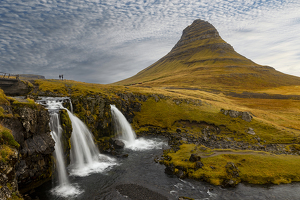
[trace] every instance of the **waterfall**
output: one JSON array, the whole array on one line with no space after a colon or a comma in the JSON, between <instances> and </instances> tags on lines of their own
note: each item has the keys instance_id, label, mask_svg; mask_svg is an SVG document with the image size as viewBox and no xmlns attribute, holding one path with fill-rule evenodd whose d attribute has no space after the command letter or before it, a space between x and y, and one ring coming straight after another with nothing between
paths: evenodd
<instances>
[{"instance_id":1,"label":"waterfall","mask_svg":"<svg viewBox=\"0 0 300 200\"><path fill-rule=\"evenodd\" d=\"M55 142L55 147L54 156L56 160L56 165L58 176L58 182L60 186L69 185L69 181L66 169L65 160L64 161L63 150L62 145L60 140L61 136L62 130L59 119L59 117L58 113L54 112L51 112L50 115L50 123L51 135Z\"/></svg>"},{"instance_id":2,"label":"waterfall","mask_svg":"<svg viewBox=\"0 0 300 200\"><path fill-rule=\"evenodd\" d=\"M114 122L114 125L117 136L127 144L124 145L130 146L134 143L136 139L136 135L130 124L128 122L124 115L117 109L115 105L110 105L111 108L112 118Z\"/></svg>"},{"instance_id":3,"label":"waterfall","mask_svg":"<svg viewBox=\"0 0 300 200\"><path fill-rule=\"evenodd\" d=\"M55 150L53 153L56 161L55 163L57 175L58 182L58 186L57 186L51 190L52 193L57 195L60 196L66 197L71 196L75 196L83 192L77 188L79 187L72 185L71 185L69 180L64 157L63 152L63 148L61 143L62 129L61 125L60 124L59 114L59 110L63 108L61 101L57 102L54 100L47 100L41 103L41 104L45 103L44 104L47 108L49 112L50 116L50 120L49 127L50 125L51 135L52 137L55 142Z\"/></svg>"},{"instance_id":4,"label":"waterfall","mask_svg":"<svg viewBox=\"0 0 300 200\"><path fill-rule=\"evenodd\" d=\"M70 99L65 97L61 98L43 98L37 102L45 106L48 110L50 114L50 124L51 134L55 142L55 149L54 154L58 181L58 185L50 191L56 195L64 197L75 197L84 191L80 190L76 184L71 184L69 180L63 152L63 148L61 142L62 128L60 124L59 115L59 110L64 109L67 111L72 124L71 147L70 159L71 163L69 167L68 166L70 175L79 176L86 176L92 173L98 172L102 172L117 164L115 159L109 157L104 155L100 154L94 142L92 133L88 129L84 123L67 109L63 107L62 103L70 100L70 105L71 111L73 107Z\"/></svg>"},{"instance_id":5,"label":"waterfall","mask_svg":"<svg viewBox=\"0 0 300 200\"><path fill-rule=\"evenodd\" d=\"M137 137L134 131L129 123L123 114L117 109L115 105L110 105L111 109L112 118L117 138L124 142L126 148L134 150L146 150L156 148L161 148L166 144L163 142L158 142L154 140L145 139L143 138L138 138L137 140Z\"/></svg>"},{"instance_id":6,"label":"waterfall","mask_svg":"<svg viewBox=\"0 0 300 200\"><path fill-rule=\"evenodd\" d=\"M92 173L97 172L101 172L111 166L116 165L115 159L113 159L107 156L100 154L94 142L92 134L83 122L79 118L74 115L68 110L66 109L70 118L72 125L73 131L71 137L71 155L70 153L71 158L70 171L71 175L82 176L86 176Z\"/></svg>"}]
</instances>

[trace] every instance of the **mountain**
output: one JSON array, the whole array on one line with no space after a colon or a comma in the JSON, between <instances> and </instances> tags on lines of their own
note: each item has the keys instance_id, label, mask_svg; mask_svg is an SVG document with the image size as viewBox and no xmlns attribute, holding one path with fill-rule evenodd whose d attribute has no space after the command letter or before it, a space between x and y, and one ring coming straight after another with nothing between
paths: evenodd
<instances>
[{"instance_id":1,"label":"mountain","mask_svg":"<svg viewBox=\"0 0 300 200\"><path fill-rule=\"evenodd\" d=\"M282 73L270 67L257 64L236 52L233 47L222 39L215 27L211 24L203 20L197 19L191 25L184 29L181 38L168 54L150 66L130 78L114 83L118 85L123 85L140 84L144 86L160 86L197 88L202 89L235 90L252 90L270 88L279 86L300 85L300 78Z\"/></svg>"}]
</instances>

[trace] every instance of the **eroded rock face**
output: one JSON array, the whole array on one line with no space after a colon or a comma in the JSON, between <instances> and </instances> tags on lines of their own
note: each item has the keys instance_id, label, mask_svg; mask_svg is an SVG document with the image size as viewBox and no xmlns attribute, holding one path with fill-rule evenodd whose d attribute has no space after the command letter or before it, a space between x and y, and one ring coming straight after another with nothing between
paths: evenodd
<instances>
[{"instance_id":1,"label":"eroded rock face","mask_svg":"<svg viewBox=\"0 0 300 200\"><path fill-rule=\"evenodd\" d=\"M19 159L15 166L16 170L16 176L19 186L19 191L25 191L41 184L50 178L52 174L52 168L53 164L52 159L52 153L54 150L55 143L50 134L49 123L49 115L48 111L41 106L34 108L27 106L12 106L11 113L16 117L10 118L5 118L1 120L2 125L6 127L11 130L14 137L16 141L20 144L19 155Z\"/></svg>"},{"instance_id":2,"label":"eroded rock face","mask_svg":"<svg viewBox=\"0 0 300 200\"><path fill-rule=\"evenodd\" d=\"M0 161L0 199L3 200L9 199L14 197L17 193L18 195L18 185L16 177L15 165L18 160L18 150L11 148L12 153L10 156L8 161L4 162ZM0 147L1 149L1 145Z\"/></svg>"}]
</instances>

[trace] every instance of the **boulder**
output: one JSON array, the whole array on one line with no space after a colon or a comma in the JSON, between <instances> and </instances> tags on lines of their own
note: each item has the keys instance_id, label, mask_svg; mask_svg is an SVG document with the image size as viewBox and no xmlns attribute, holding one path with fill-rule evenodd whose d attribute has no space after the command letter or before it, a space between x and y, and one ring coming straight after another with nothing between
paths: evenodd
<instances>
[{"instance_id":1,"label":"boulder","mask_svg":"<svg viewBox=\"0 0 300 200\"><path fill-rule=\"evenodd\" d=\"M183 172L185 171L179 170L178 171L176 174L177 177L181 179L185 178L186 176L187 175Z\"/></svg>"},{"instance_id":2,"label":"boulder","mask_svg":"<svg viewBox=\"0 0 300 200\"><path fill-rule=\"evenodd\" d=\"M247 133L253 135L257 134L255 133L253 128L248 128Z\"/></svg>"},{"instance_id":3,"label":"boulder","mask_svg":"<svg viewBox=\"0 0 300 200\"><path fill-rule=\"evenodd\" d=\"M241 114L241 112L232 110L229 110L229 116L233 118L236 118L240 116Z\"/></svg>"},{"instance_id":4,"label":"boulder","mask_svg":"<svg viewBox=\"0 0 300 200\"><path fill-rule=\"evenodd\" d=\"M203 167L204 166L202 162L201 161L197 161L195 164L195 168L194 166L195 171L198 170L198 169Z\"/></svg>"},{"instance_id":5,"label":"boulder","mask_svg":"<svg viewBox=\"0 0 300 200\"><path fill-rule=\"evenodd\" d=\"M248 112L242 112L242 116L241 116L243 120L248 121L246 122L251 122L252 121L252 117L250 113Z\"/></svg>"},{"instance_id":6,"label":"boulder","mask_svg":"<svg viewBox=\"0 0 300 200\"><path fill-rule=\"evenodd\" d=\"M167 165L165 169L165 173L169 175L173 175L175 171L175 168L173 164L169 164L171 165Z\"/></svg>"},{"instance_id":7,"label":"boulder","mask_svg":"<svg viewBox=\"0 0 300 200\"><path fill-rule=\"evenodd\" d=\"M124 142L123 142L120 140L116 139L112 139L111 142L111 143L114 147L116 149L123 149L125 146Z\"/></svg>"},{"instance_id":8,"label":"boulder","mask_svg":"<svg viewBox=\"0 0 300 200\"><path fill-rule=\"evenodd\" d=\"M201 160L201 157L195 154L191 154L190 158L189 159L190 162L196 162Z\"/></svg>"},{"instance_id":9,"label":"boulder","mask_svg":"<svg viewBox=\"0 0 300 200\"><path fill-rule=\"evenodd\" d=\"M228 115L233 118L241 117L244 121L251 122L253 117L252 116L249 112L244 112L232 110L226 110L222 109L220 110L224 115Z\"/></svg>"}]
</instances>

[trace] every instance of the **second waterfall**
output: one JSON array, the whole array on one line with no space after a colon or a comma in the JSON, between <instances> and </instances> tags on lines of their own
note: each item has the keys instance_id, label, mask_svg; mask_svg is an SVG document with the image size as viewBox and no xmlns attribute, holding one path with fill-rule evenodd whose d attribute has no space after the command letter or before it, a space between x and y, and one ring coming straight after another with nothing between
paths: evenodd
<instances>
[{"instance_id":1,"label":"second waterfall","mask_svg":"<svg viewBox=\"0 0 300 200\"><path fill-rule=\"evenodd\" d=\"M152 140L141 138L137 138L137 137L134 131L129 123L125 117L118 108L114 105L110 105L111 109L112 117L116 135L116 137L120 140L124 142L126 148L134 150L145 150L157 148L162 148L165 144L164 142Z\"/></svg>"}]
</instances>

